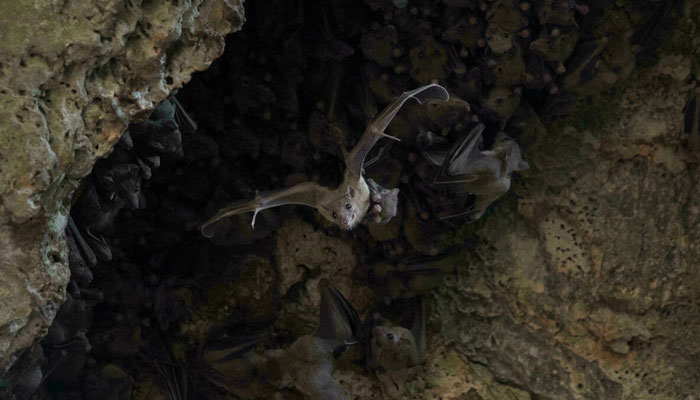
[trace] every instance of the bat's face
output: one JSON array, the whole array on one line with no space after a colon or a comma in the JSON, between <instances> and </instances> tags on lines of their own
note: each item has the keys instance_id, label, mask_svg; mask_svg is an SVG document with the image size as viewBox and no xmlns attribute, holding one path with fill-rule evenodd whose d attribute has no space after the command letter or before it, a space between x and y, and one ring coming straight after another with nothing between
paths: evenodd
<instances>
[{"instance_id":1,"label":"bat's face","mask_svg":"<svg viewBox=\"0 0 700 400\"><path fill-rule=\"evenodd\" d=\"M364 216L364 212L359 207L355 198L356 191L350 186L348 186L346 194L339 197L320 207L319 210L324 217L344 230L351 230L360 222Z\"/></svg>"},{"instance_id":2,"label":"bat's face","mask_svg":"<svg viewBox=\"0 0 700 400\"><path fill-rule=\"evenodd\" d=\"M413 363L414 355L416 351L416 347L413 334L408 329L401 327L397 327L375 326L372 331L373 335L373 339L371 343L372 349L372 356L376 364L387 369L395 369L407 367Z\"/></svg>"}]
</instances>

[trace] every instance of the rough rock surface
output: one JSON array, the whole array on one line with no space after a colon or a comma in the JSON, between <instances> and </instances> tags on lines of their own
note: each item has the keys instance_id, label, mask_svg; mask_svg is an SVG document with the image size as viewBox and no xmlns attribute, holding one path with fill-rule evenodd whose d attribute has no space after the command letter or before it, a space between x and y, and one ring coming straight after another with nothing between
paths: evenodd
<instances>
[{"instance_id":1,"label":"rough rock surface","mask_svg":"<svg viewBox=\"0 0 700 400\"><path fill-rule=\"evenodd\" d=\"M122 0L64 1L37 0L29 3L11 0L0 5L0 131L0 294L0 372L10 365L16 350L26 347L45 333L64 297L65 286L68 282L67 251L63 235L69 202L79 180L89 173L96 159L108 154L130 121L143 117L157 104L188 80L192 72L205 69L223 50L225 34L239 29L244 21L242 0L194 0L174 1Z\"/></svg>"},{"instance_id":2,"label":"rough rock surface","mask_svg":"<svg viewBox=\"0 0 700 400\"><path fill-rule=\"evenodd\" d=\"M430 318L428 361L414 380L404 388L401 398L490 400L619 399L695 399L700 391L699 377L700 293L696 259L700 258L700 155L688 150L682 111L698 74L696 53L665 54L651 67L639 70L613 92L592 99L594 110L587 110L565 122L549 126L548 136L525 157L534 167L514 182L513 192L498 203L491 214L478 224L464 226L458 236L478 239L477 249L470 258L461 253L453 261L459 265L457 273L432 294L428 307ZM335 375L351 392L355 399L383 399L376 382L349 370L336 370ZM278 241L294 236L293 232L279 231Z\"/></svg>"},{"instance_id":3,"label":"rough rock surface","mask_svg":"<svg viewBox=\"0 0 700 400\"><path fill-rule=\"evenodd\" d=\"M692 62L686 57L674 55L672 63L664 57L655 67L636 73L609 104L616 117L593 129L578 129L561 125L552 130L540 148L527 156L534 168L514 188L516 195L504 201L476 232L481 241L472 260L462 260L460 279L452 280L436 293L431 316L446 344L477 365L470 367L486 368L497 381L530 395L500 396L478 388L476 399L519 398L554 399L691 399L698 394L698 344L695 339L700 333L699 287L695 265L700 253L700 211L698 204L700 177L696 156L685 148L686 135L682 132L682 111L686 98Z\"/></svg>"}]
</instances>

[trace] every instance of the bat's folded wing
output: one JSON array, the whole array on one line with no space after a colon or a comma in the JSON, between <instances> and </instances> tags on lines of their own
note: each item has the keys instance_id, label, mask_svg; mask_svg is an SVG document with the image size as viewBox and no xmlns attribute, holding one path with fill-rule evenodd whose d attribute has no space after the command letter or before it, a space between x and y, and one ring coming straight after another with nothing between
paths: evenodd
<instances>
[{"instance_id":1,"label":"bat's folded wing","mask_svg":"<svg viewBox=\"0 0 700 400\"><path fill-rule=\"evenodd\" d=\"M250 212L255 212L251 224L254 227L256 217L258 212L266 209L289 204L299 204L317 208L323 199L331 190L314 182L305 182L286 189L263 193L257 193L253 200L235 203L218 211L214 216L202 225L201 230L202 234L207 237L212 237L214 233L216 225L215 223L221 219L230 216Z\"/></svg>"},{"instance_id":2,"label":"bat's folded wing","mask_svg":"<svg viewBox=\"0 0 700 400\"><path fill-rule=\"evenodd\" d=\"M478 146L481 139L484 128L484 124L478 124L461 141L456 143L450 151L440 169L436 183L448 184L449 183L465 183L492 182L499 178L502 161L497 156L493 151L481 151Z\"/></svg>"},{"instance_id":3,"label":"bat's folded wing","mask_svg":"<svg viewBox=\"0 0 700 400\"><path fill-rule=\"evenodd\" d=\"M326 280L322 280L319 285L319 289L321 293L321 299L319 323L315 336L321 339L327 340L333 344L333 352L340 347L350 345L356 342L361 326L360 320L357 312L353 305L336 289Z\"/></svg>"}]
</instances>

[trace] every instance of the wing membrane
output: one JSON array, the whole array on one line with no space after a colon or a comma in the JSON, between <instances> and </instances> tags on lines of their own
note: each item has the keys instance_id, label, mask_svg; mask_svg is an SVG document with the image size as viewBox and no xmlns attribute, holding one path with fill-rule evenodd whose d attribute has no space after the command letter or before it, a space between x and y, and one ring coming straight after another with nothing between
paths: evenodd
<instances>
[{"instance_id":1,"label":"wing membrane","mask_svg":"<svg viewBox=\"0 0 700 400\"><path fill-rule=\"evenodd\" d=\"M202 234L207 237L212 237L216 227L215 223L220 220L227 217L248 212L255 212L251 224L254 228L256 214L265 209L276 207L289 204L299 204L317 208L321 201L331 190L314 182L305 182L286 189L263 193L257 193L255 198L251 201L239 202L233 204L220 210L210 219L202 225L201 230Z\"/></svg>"}]
</instances>

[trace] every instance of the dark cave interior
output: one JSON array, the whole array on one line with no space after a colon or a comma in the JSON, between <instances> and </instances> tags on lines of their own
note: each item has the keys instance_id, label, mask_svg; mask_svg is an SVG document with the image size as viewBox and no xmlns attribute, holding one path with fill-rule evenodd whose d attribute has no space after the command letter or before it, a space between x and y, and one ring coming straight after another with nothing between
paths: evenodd
<instances>
[{"instance_id":1,"label":"dark cave interior","mask_svg":"<svg viewBox=\"0 0 700 400\"><path fill-rule=\"evenodd\" d=\"M305 294L303 287L295 284L283 295L274 290L262 290L263 296L251 296L247 285L256 285L256 264L263 260L274 283L276 278L275 232L290 218L299 218L329 236L350 242L359 266L350 274L354 280L375 289L379 301L363 314L378 310L408 327L413 318L413 297L427 292L456 267L444 264L445 256L470 249L471 229L489 216L468 226L466 217L446 218L467 211L475 199L460 185L435 185L436 168L425 160L419 135L431 131L448 148L481 122L485 125L482 148L490 149L501 129L517 141L526 160L547 130L545 125L562 119L616 82L600 83L598 77L609 72L621 79L653 58L677 2L645 1L622 7L599 1L493 1L457 0L396 2L386 0L247 1L245 29L228 37L224 55L162 105L145 122L134 122L109 157L98 162L77 193L71 213L73 223L67 230L72 276L66 300L46 337L24 352L9 373L3 395L10 399L245 398L251 394L231 394L201 356L208 345L226 338L240 339L228 349L232 358L256 347L285 348L300 335L275 323L282 303L292 303ZM212 240L201 236L198 227L204 220L232 201L252 198L257 190L276 190L308 179L333 187L343 178L342 148L349 149L356 142L369 120L399 93L436 81L448 89L453 98L446 104L408 104L387 130L402 142L381 141L366 174L384 186L401 188L399 211L395 223L373 230L363 226L351 231L338 230L308 207L286 206L261 213L253 230L247 213L221 222ZM298 390L277 388L288 398L301 398ZM318 275L313 266L304 266L303 280ZM417 275L422 279L418 290L413 284ZM444 240L458 232L459 241Z\"/></svg>"}]
</instances>

